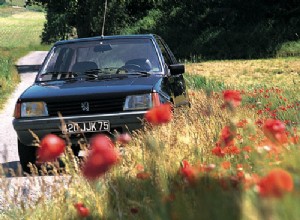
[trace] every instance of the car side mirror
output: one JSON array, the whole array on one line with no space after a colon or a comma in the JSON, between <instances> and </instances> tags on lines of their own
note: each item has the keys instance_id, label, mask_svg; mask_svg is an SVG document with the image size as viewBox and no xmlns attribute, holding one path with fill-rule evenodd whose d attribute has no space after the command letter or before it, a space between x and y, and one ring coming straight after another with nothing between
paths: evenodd
<instances>
[{"instance_id":1,"label":"car side mirror","mask_svg":"<svg viewBox=\"0 0 300 220\"><path fill-rule=\"evenodd\" d=\"M173 75L179 75L184 73L185 72L185 68L184 64L172 64L169 66L170 72L170 74Z\"/></svg>"}]
</instances>

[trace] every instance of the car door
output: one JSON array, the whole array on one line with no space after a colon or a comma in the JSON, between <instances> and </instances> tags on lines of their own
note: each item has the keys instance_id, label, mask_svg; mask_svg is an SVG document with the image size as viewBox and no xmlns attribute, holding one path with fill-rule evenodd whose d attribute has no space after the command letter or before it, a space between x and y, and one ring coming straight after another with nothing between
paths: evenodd
<instances>
[{"instance_id":1,"label":"car door","mask_svg":"<svg viewBox=\"0 0 300 220\"><path fill-rule=\"evenodd\" d=\"M164 61L163 61L166 74L166 76L163 80L162 85L165 90L171 98L171 100L174 104L176 106L186 105L189 104L189 100L188 95L186 90L186 86L183 74L172 74L171 71L171 65L178 64L178 63L175 57L167 45L160 37L156 36L156 40L158 44L162 54Z\"/></svg>"}]
</instances>

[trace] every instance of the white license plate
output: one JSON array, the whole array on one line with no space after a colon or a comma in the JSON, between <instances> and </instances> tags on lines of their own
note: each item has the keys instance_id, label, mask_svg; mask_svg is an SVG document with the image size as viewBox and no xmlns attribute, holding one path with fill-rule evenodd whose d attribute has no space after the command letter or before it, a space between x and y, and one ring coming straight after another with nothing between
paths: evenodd
<instances>
[{"instance_id":1,"label":"white license plate","mask_svg":"<svg viewBox=\"0 0 300 220\"><path fill-rule=\"evenodd\" d=\"M66 123L66 126L64 130L65 133L80 133L93 132L110 131L110 122L107 120L100 120L98 121L79 122Z\"/></svg>"}]
</instances>

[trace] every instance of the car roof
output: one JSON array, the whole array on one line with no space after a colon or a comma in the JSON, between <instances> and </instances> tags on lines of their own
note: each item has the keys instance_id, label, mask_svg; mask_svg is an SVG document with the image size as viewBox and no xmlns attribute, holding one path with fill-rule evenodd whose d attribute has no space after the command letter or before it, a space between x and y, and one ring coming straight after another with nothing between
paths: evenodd
<instances>
[{"instance_id":1,"label":"car roof","mask_svg":"<svg viewBox=\"0 0 300 220\"><path fill-rule=\"evenodd\" d=\"M56 42L54 45L54 46L66 44L83 42L94 41L104 40L113 39L155 39L156 35L152 34L139 34L137 35L118 35L104 36L100 36L84 38L80 38L68 40L64 40Z\"/></svg>"}]
</instances>

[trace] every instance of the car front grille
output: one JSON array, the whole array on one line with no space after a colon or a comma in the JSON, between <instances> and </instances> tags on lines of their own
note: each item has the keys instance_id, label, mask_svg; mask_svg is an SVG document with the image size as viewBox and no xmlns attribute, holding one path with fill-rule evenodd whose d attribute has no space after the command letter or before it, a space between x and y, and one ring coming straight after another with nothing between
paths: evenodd
<instances>
[{"instance_id":1,"label":"car front grille","mask_svg":"<svg viewBox=\"0 0 300 220\"><path fill-rule=\"evenodd\" d=\"M62 102L51 102L47 103L48 110L49 116L58 116L58 112L60 112L63 116L80 115L97 114L101 114L119 112L123 110L123 106L125 101L125 97L120 97L116 98L103 99L93 100L84 100L80 101Z\"/></svg>"}]
</instances>

